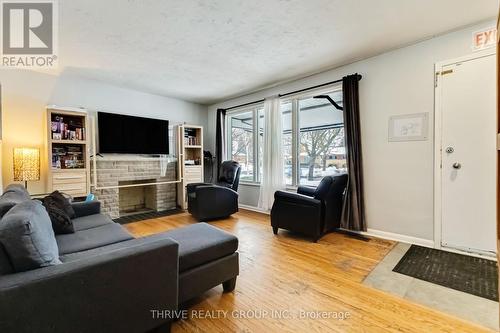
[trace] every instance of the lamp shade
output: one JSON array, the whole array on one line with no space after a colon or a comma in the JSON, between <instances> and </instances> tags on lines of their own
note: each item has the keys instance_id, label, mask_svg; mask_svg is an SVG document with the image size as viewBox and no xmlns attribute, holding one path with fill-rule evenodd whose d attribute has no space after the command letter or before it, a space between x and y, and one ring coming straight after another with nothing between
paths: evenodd
<instances>
[{"instance_id":1,"label":"lamp shade","mask_svg":"<svg viewBox=\"0 0 500 333\"><path fill-rule=\"evenodd\" d=\"M32 181L40 179L40 152L38 148L14 148L14 181Z\"/></svg>"}]
</instances>

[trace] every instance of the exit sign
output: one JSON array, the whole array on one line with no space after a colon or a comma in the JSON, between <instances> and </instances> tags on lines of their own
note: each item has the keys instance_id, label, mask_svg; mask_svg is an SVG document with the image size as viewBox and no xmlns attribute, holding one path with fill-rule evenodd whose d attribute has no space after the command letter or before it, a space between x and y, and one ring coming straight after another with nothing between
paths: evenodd
<instances>
[{"instance_id":1,"label":"exit sign","mask_svg":"<svg viewBox=\"0 0 500 333\"><path fill-rule=\"evenodd\" d=\"M497 30L495 27L493 27L479 31L473 33L473 39L472 50L477 51L485 49L492 47L496 45L497 37Z\"/></svg>"}]
</instances>

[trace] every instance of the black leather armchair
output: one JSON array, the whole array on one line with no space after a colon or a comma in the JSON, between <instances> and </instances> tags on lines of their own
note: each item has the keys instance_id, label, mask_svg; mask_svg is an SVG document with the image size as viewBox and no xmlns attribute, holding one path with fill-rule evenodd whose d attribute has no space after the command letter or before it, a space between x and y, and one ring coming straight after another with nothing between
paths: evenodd
<instances>
[{"instance_id":1,"label":"black leather armchair","mask_svg":"<svg viewBox=\"0 0 500 333\"><path fill-rule=\"evenodd\" d=\"M278 234L278 229L281 228L311 236L315 243L326 233L334 229L339 228L342 210L344 192L346 187L348 178L347 174L342 174L337 176L330 176L324 177L317 188L305 186L299 186L297 193L282 191L275 191L275 200L271 212L271 223L274 234Z\"/></svg>"},{"instance_id":2,"label":"black leather armchair","mask_svg":"<svg viewBox=\"0 0 500 333\"><path fill-rule=\"evenodd\" d=\"M215 184L205 183L195 183L187 185L188 207L188 211L199 221L204 221L227 217L238 211L238 195L237 191L239 183L241 165L234 161L224 161L221 165L219 178Z\"/></svg>"}]
</instances>

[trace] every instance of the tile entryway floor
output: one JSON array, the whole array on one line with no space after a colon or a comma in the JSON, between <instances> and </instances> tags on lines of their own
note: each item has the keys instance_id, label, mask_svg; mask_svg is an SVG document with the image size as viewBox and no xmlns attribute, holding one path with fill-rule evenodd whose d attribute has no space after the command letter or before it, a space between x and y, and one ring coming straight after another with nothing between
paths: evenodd
<instances>
[{"instance_id":1,"label":"tile entryway floor","mask_svg":"<svg viewBox=\"0 0 500 333\"><path fill-rule=\"evenodd\" d=\"M394 272L392 270L410 247L410 244L402 243L398 243L373 270L365 279L362 283L371 287L391 293L406 299L438 310L481 325L497 331L499 326L499 303L483 298L424 281L408 276Z\"/></svg>"}]
</instances>

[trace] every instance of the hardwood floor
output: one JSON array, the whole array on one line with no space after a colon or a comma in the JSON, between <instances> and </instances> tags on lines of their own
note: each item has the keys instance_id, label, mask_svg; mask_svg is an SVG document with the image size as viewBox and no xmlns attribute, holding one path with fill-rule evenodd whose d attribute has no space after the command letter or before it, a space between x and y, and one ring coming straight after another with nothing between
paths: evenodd
<instances>
[{"instance_id":1,"label":"hardwood floor","mask_svg":"<svg viewBox=\"0 0 500 333\"><path fill-rule=\"evenodd\" d=\"M236 235L239 239L240 273L234 293L223 294L221 286L216 287L194 301L190 310L206 310L204 317L213 317L218 314L218 318L191 318L176 322L172 327L172 332L490 332L482 327L365 286L360 283L393 246L394 242L374 238L366 240L338 233L329 234L315 244L306 239L281 230L278 236L273 235L268 215L242 210L231 218L209 223ZM176 215L124 225L137 237L144 236L196 223L188 213ZM311 315L323 314L331 317L313 319L300 317L300 310L311 311ZM336 313L349 314L344 320L332 318ZM248 318L254 314L265 318ZM216 313L217 310L228 311Z\"/></svg>"}]
</instances>

